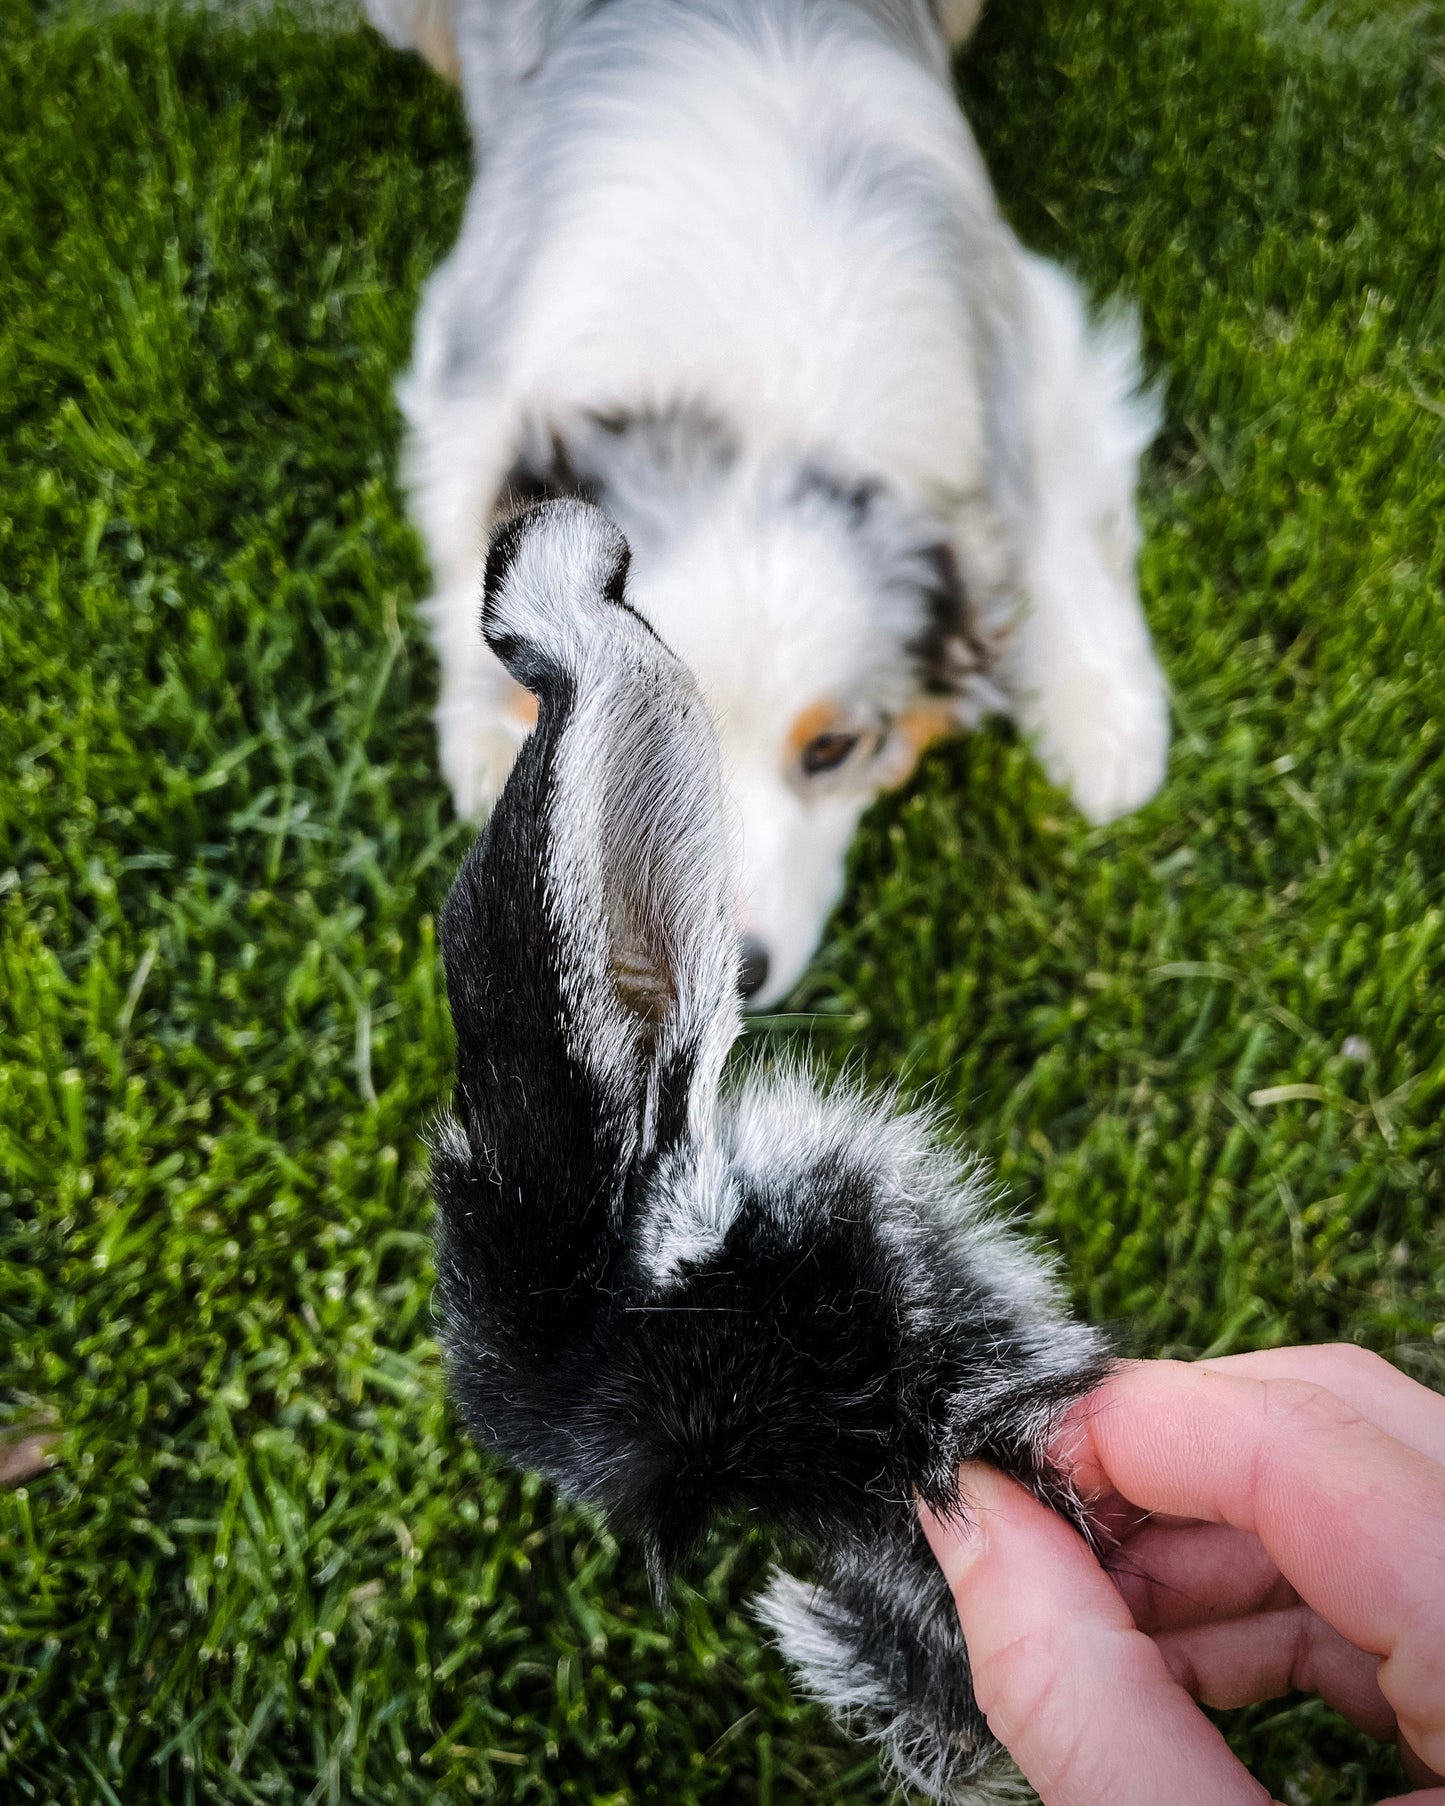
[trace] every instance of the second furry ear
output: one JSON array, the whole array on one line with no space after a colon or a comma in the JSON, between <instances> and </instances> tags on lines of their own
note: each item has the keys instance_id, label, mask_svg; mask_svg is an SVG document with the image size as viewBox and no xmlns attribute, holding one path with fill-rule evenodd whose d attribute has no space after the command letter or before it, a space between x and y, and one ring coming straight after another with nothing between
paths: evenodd
<instances>
[{"instance_id":1,"label":"second furry ear","mask_svg":"<svg viewBox=\"0 0 1445 1806\"><path fill-rule=\"evenodd\" d=\"M549 1133L546 1099L570 1121L567 1092L593 1100L583 1138L611 1142L590 1152L619 1172L693 1128L706 1127L723 1058L737 1031L738 938L731 915L731 873L717 751L710 721L692 676L626 602L627 545L602 512L584 503L564 500L528 510L499 530L488 558L482 626L493 652L539 700L539 718L487 828L465 865L443 923L443 946L458 1036L459 1092L474 1093L479 1115L494 1115L508 1067L529 1067L530 1105L517 1098L517 1120L493 1123L489 1142Z\"/></svg>"}]
</instances>

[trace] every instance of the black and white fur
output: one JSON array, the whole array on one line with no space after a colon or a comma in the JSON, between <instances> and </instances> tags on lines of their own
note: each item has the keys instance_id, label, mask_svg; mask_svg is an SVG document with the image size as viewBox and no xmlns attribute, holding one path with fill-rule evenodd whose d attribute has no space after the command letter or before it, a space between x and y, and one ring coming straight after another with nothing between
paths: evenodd
<instances>
[{"instance_id":1,"label":"black and white fur","mask_svg":"<svg viewBox=\"0 0 1445 1806\"><path fill-rule=\"evenodd\" d=\"M985 1179L941 1148L925 1121L847 1090L822 1091L796 1070L722 1084L723 1063L739 1031L735 849L711 719L692 676L632 606L626 541L595 507L564 500L528 511L499 532L488 560L483 622L488 645L541 709L487 825L463 864L442 918L442 943L458 1052L454 1106L433 1141L439 1292L451 1385L472 1433L487 1447L550 1476L569 1498L593 1501L640 1540L658 1581L689 1553L718 1512L753 1512L816 1550L818 1582L776 1577L760 1607L805 1687L882 1748L899 1774L939 1799L983 1801L999 1776L947 1591L917 1527L915 1497L958 1511L957 1464L978 1457L1001 1465L1061 1508L1074 1509L1043 1453L1060 1411L1101 1379L1107 1355L1095 1331L1068 1321L1046 1264L999 1223Z\"/></svg>"},{"instance_id":2,"label":"black and white fur","mask_svg":"<svg viewBox=\"0 0 1445 1806\"><path fill-rule=\"evenodd\" d=\"M1155 429L1152 407L1138 397L1137 333L1121 315L1093 324L1072 278L1024 249L1004 223L950 83L948 51L972 26L977 0L370 0L366 0L376 23L461 82L479 169L455 248L427 285L402 400L409 426L407 479L436 587L426 611L442 666L437 718L442 766L461 813L479 818L499 792L531 721L508 674L472 631L486 532L517 500L570 492L603 502L634 546L633 603L694 670L712 714L741 828L738 908L767 970L753 1001L772 1003L799 977L841 886L845 853L867 802L906 776L925 741L1006 705L1089 817L1101 821L1142 803L1162 781L1168 740L1166 695L1134 586L1136 460ZM807 736L817 723L848 756L819 770Z\"/></svg>"}]
</instances>

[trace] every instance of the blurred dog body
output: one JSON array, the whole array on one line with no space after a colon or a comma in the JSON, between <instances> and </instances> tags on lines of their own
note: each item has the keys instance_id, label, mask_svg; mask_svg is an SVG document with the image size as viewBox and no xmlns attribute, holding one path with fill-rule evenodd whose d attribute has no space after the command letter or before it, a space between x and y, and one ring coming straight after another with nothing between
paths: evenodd
<instances>
[{"instance_id":1,"label":"blurred dog body","mask_svg":"<svg viewBox=\"0 0 1445 1806\"><path fill-rule=\"evenodd\" d=\"M743 856L740 910L750 938L745 988L759 1004L781 997L801 973L841 887L845 854L863 810L880 789L905 780L928 741L1007 706L1087 815L1101 821L1143 802L1161 783L1168 740L1166 696L1134 586L1136 462L1155 425L1139 393L1135 333L1121 317L1093 325L1071 278L1023 249L1004 223L949 81L948 42L972 26L975 0L936 9L922 0L455 0L367 0L378 27L460 82L480 164L457 244L427 286L402 401L410 430L406 479L437 587L426 611L441 663L441 763L461 813L478 817L496 799L533 719L531 702L482 643L475 624L488 528L519 503L571 494L601 503L633 546L632 602L695 672L716 724Z\"/></svg>"}]
</instances>

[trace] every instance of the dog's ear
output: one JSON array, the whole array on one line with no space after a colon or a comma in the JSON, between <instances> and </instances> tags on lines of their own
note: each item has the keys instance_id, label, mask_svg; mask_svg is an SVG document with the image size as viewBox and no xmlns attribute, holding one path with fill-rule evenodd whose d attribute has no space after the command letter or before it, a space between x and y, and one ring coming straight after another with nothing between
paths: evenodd
<instances>
[{"instance_id":1,"label":"dog's ear","mask_svg":"<svg viewBox=\"0 0 1445 1806\"><path fill-rule=\"evenodd\" d=\"M956 724L969 727L1004 705L990 678L991 654L966 587L955 552L946 541L938 540L921 547L915 556L924 609L924 626L907 648L915 662L925 697L951 703Z\"/></svg>"},{"instance_id":2,"label":"dog's ear","mask_svg":"<svg viewBox=\"0 0 1445 1806\"><path fill-rule=\"evenodd\" d=\"M954 549L939 518L905 501L892 487L877 479L850 480L823 464L809 461L797 468L788 492L789 501L815 511L826 510L843 524L891 617L908 623L904 646L913 671L918 703L898 738L898 757L909 751L904 776L927 741L955 728L976 726L985 716L1006 706L991 680L992 651Z\"/></svg>"},{"instance_id":3,"label":"dog's ear","mask_svg":"<svg viewBox=\"0 0 1445 1806\"><path fill-rule=\"evenodd\" d=\"M1008 705L991 677L992 655L979 627L955 553L947 541L930 539L905 545L897 557L895 583L905 584L918 603L921 626L905 643L917 686L913 698L898 715L875 771L879 782L890 788L908 781L926 747L962 729L970 730Z\"/></svg>"},{"instance_id":4,"label":"dog's ear","mask_svg":"<svg viewBox=\"0 0 1445 1806\"><path fill-rule=\"evenodd\" d=\"M497 533L488 558L482 628L495 654L539 700L539 717L490 820L461 870L442 918L441 938L457 1044L456 1126L438 1137L434 1163L443 1255L453 1245L472 1287L484 1270L497 1276L497 1308L506 1316L549 1294L557 1304L595 1280L622 1247L633 1178L646 1161L709 1131L722 1061L738 1030L739 939L731 915L731 875L716 740L692 676L626 602L627 544L603 514L582 502L555 502L522 513Z\"/></svg>"}]
</instances>

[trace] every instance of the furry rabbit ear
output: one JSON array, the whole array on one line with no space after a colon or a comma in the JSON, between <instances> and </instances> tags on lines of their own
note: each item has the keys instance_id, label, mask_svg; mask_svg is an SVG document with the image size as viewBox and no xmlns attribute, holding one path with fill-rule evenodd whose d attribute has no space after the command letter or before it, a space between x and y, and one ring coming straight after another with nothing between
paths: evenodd
<instances>
[{"instance_id":1,"label":"furry rabbit ear","mask_svg":"<svg viewBox=\"0 0 1445 1806\"><path fill-rule=\"evenodd\" d=\"M434 1149L444 1302L451 1277L532 1345L565 1334L570 1305L619 1254L630 1187L641 1163L709 1130L723 1058L738 1030L738 936L731 917L731 872L716 746L708 715L689 673L626 602L627 543L598 509L564 500L526 511L497 533L488 561L482 627L494 652L539 699L539 717L487 826L464 863L441 920L441 940L458 1049L454 1120L443 1125Z\"/></svg>"},{"instance_id":2,"label":"furry rabbit ear","mask_svg":"<svg viewBox=\"0 0 1445 1806\"><path fill-rule=\"evenodd\" d=\"M625 600L628 546L600 510L569 500L529 510L501 530L488 558L483 625L489 644L517 679L539 695L539 723L529 752L540 786L521 810L504 794L482 860L526 858L541 880L542 931L557 965L558 1013L567 1021L571 1052L618 1105L634 1099L640 1154L679 1136L692 1113L709 1111L723 1057L737 1030L736 991L740 949L731 911L732 867L714 731L691 674Z\"/></svg>"}]
</instances>

